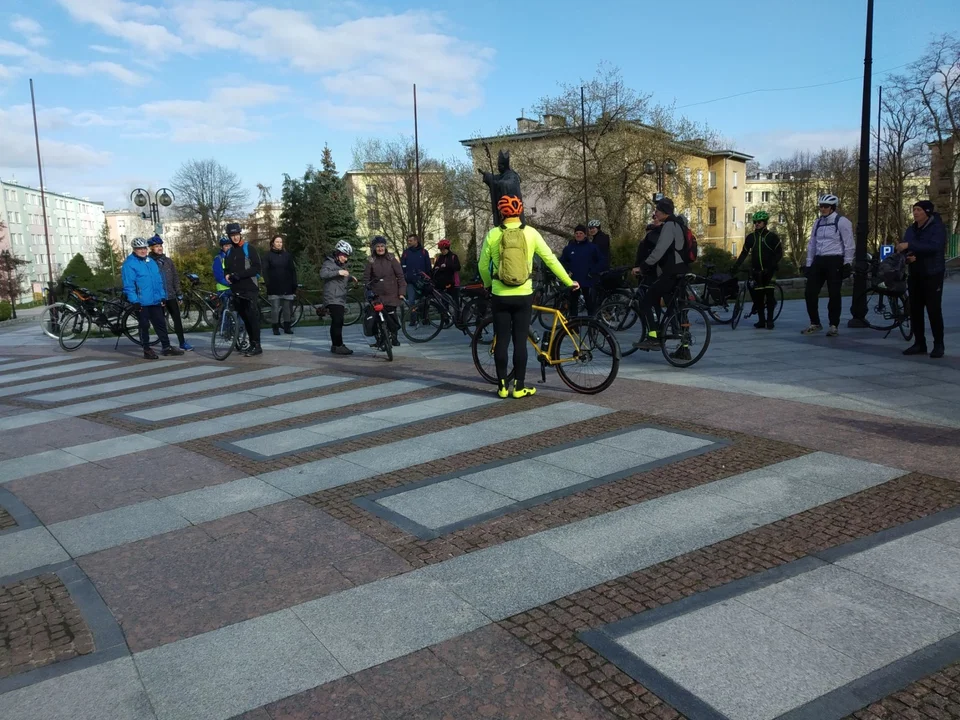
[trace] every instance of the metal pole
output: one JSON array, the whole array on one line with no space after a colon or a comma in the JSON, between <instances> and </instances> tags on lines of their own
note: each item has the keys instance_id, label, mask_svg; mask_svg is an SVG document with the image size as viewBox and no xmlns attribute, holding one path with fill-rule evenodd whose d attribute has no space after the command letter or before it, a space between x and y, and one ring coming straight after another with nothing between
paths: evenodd
<instances>
[{"instance_id":1,"label":"metal pole","mask_svg":"<svg viewBox=\"0 0 960 720\"><path fill-rule=\"evenodd\" d=\"M413 87L414 115L415 143L415 161L416 195L416 221L418 238L422 244L424 241L424 230L422 226L421 207L421 194L418 137L418 123L417 102L416 83Z\"/></svg>"},{"instance_id":2,"label":"metal pole","mask_svg":"<svg viewBox=\"0 0 960 720\"><path fill-rule=\"evenodd\" d=\"M587 183L586 135L585 98L584 87L581 85L581 134L582 152L583 174L584 196L584 214L585 221L589 221L589 205Z\"/></svg>"},{"instance_id":3,"label":"metal pole","mask_svg":"<svg viewBox=\"0 0 960 720\"><path fill-rule=\"evenodd\" d=\"M878 100L878 119L877 132L878 132L876 161L877 165L876 176L874 219L874 227L875 243L879 252L880 241L879 226L880 191L881 171L881 159L882 105L882 86L880 86Z\"/></svg>"},{"instance_id":4,"label":"metal pole","mask_svg":"<svg viewBox=\"0 0 960 720\"><path fill-rule=\"evenodd\" d=\"M848 327L868 327L865 318L867 310L866 303L867 266L866 259L869 228L869 156L870 110L872 83L872 52L874 5L874 0L867 0L867 11L864 66L859 175L858 200L858 213L856 233L854 289L854 298L851 310L852 319L848 322Z\"/></svg>"},{"instance_id":5,"label":"metal pole","mask_svg":"<svg viewBox=\"0 0 960 720\"><path fill-rule=\"evenodd\" d=\"M40 150L38 128L33 81L31 77L29 81L34 125L41 199L41 205L43 220L45 243L47 253L48 275L48 300L52 305L55 301L53 287L52 257L50 252L49 233L47 218L47 209L45 199L45 191L42 170L42 166Z\"/></svg>"}]
</instances>

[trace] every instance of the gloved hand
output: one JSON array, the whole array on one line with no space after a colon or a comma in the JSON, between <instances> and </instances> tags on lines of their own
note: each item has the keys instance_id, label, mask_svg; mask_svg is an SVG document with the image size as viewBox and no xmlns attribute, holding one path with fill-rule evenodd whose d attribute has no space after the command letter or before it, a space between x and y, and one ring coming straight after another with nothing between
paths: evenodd
<instances>
[{"instance_id":1,"label":"gloved hand","mask_svg":"<svg viewBox=\"0 0 960 720\"><path fill-rule=\"evenodd\" d=\"M851 264L848 263L843 265L841 272L842 279L848 279L852 274L853 270Z\"/></svg>"},{"instance_id":2,"label":"gloved hand","mask_svg":"<svg viewBox=\"0 0 960 720\"><path fill-rule=\"evenodd\" d=\"M132 307L134 313L138 315L142 312L142 307L140 303L134 303Z\"/></svg>"},{"instance_id":3,"label":"gloved hand","mask_svg":"<svg viewBox=\"0 0 960 720\"><path fill-rule=\"evenodd\" d=\"M176 298L178 302L182 302L183 300L183 296L184 295L180 294L176 296Z\"/></svg>"},{"instance_id":4,"label":"gloved hand","mask_svg":"<svg viewBox=\"0 0 960 720\"><path fill-rule=\"evenodd\" d=\"M812 266L806 266L804 270L804 276L808 279L810 278L812 271Z\"/></svg>"}]
</instances>

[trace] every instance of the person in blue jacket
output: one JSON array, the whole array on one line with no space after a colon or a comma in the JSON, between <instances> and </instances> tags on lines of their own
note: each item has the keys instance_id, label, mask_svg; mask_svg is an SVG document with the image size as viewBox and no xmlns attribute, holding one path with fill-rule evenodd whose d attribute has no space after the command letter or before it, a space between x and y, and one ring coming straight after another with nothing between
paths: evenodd
<instances>
[{"instance_id":1,"label":"person in blue jacket","mask_svg":"<svg viewBox=\"0 0 960 720\"><path fill-rule=\"evenodd\" d=\"M909 266L908 288L911 308L911 324L914 334L914 344L902 354L909 355L927 354L927 348L924 327L924 308L929 316L934 349L929 353L931 358L942 358L944 354L944 324L942 310L942 298L945 269L946 229L939 214L935 212L934 204L928 200L921 200L913 205L912 211L915 222L906 228L902 241L896 246L896 251L906 253Z\"/></svg>"},{"instance_id":2,"label":"person in blue jacket","mask_svg":"<svg viewBox=\"0 0 960 720\"><path fill-rule=\"evenodd\" d=\"M421 245L419 237L412 232L406 237L407 249L401 254L400 261L404 274L404 278L407 284L406 297L408 302L411 306L411 322L416 323L416 314L413 308L418 296L417 285L423 278L422 272L431 275L432 270L431 259L428 251Z\"/></svg>"},{"instance_id":3,"label":"person in blue jacket","mask_svg":"<svg viewBox=\"0 0 960 720\"><path fill-rule=\"evenodd\" d=\"M217 293L220 294L230 291L230 286L226 279L224 269L224 260L232 245L232 243L228 237L222 237L219 242L221 251L214 257L212 268L213 274L216 284Z\"/></svg>"},{"instance_id":4,"label":"person in blue jacket","mask_svg":"<svg viewBox=\"0 0 960 720\"><path fill-rule=\"evenodd\" d=\"M152 324L161 342L162 354L166 356L183 355L183 351L170 345L164 313L164 305L167 297L164 280L159 265L149 255L148 241L143 238L135 238L131 244L133 253L123 262L121 274L124 293L128 301L132 304L139 321L140 338L145 359L158 359L158 355L150 348L149 329Z\"/></svg>"},{"instance_id":5,"label":"person in blue jacket","mask_svg":"<svg viewBox=\"0 0 960 720\"><path fill-rule=\"evenodd\" d=\"M603 257L597 245L587 240L587 228L578 224L574 230L574 240L568 243L562 252L560 260L572 279L580 285L579 292L583 293L588 314L593 315L596 309L596 295L593 287L595 279L595 275L601 271L603 263Z\"/></svg>"}]
</instances>

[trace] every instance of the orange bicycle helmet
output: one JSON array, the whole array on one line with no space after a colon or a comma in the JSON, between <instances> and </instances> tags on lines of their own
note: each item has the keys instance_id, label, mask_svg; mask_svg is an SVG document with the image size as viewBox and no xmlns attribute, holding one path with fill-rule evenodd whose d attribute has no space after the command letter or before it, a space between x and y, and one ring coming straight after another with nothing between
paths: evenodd
<instances>
[{"instance_id":1,"label":"orange bicycle helmet","mask_svg":"<svg viewBox=\"0 0 960 720\"><path fill-rule=\"evenodd\" d=\"M519 197L513 196L502 196L498 202L497 207L499 212L504 218L515 217L519 217L523 212L523 204Z\"/></svg>"}]
</instances>

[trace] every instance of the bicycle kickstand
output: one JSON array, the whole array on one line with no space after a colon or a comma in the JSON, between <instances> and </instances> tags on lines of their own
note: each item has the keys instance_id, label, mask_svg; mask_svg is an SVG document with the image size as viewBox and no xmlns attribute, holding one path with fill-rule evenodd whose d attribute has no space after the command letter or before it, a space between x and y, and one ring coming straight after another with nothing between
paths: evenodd
<instances>
[{"instance_id":1,"label":"bicycle kickstand","mask_svg":"<svg viewBox=\"0 0 960 720\"><path fill-rule=\"evenodd\" d=\"M546 364L541 359L540 364L541 379L538 384L546 384Z\"/></svg>"}]
</instances>

